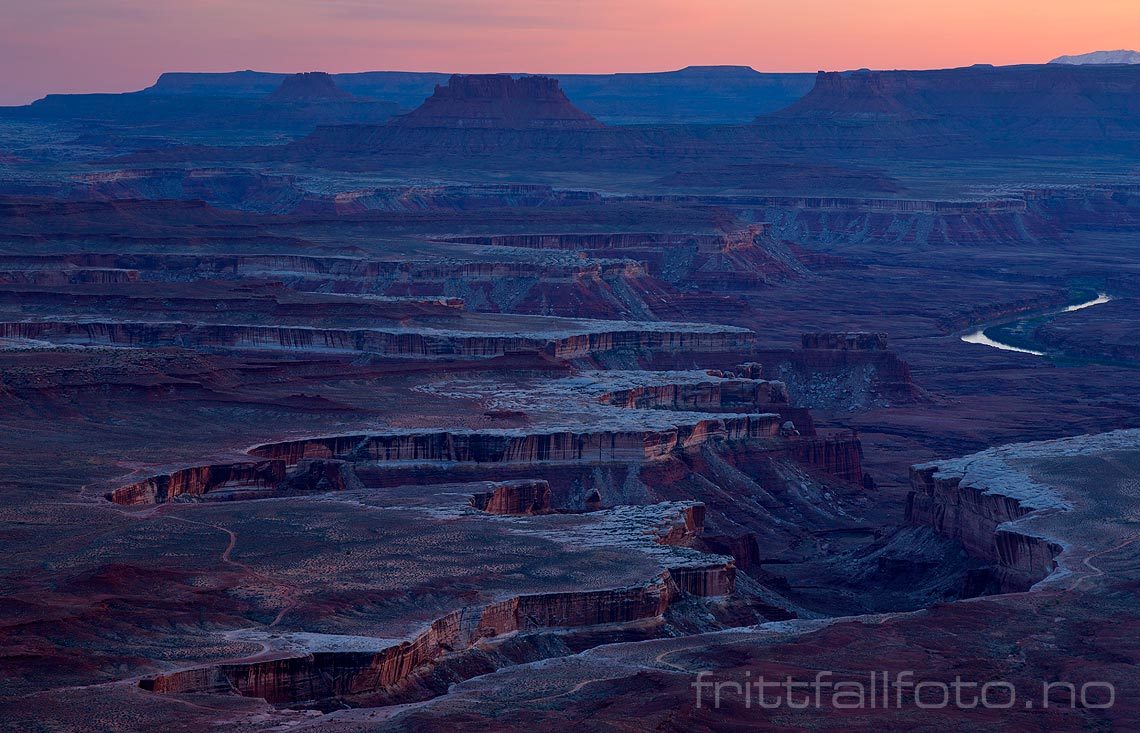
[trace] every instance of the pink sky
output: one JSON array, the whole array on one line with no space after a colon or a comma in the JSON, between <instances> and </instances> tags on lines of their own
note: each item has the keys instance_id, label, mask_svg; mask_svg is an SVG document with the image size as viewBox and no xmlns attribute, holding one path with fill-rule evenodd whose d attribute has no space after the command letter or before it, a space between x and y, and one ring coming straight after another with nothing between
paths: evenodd
<instances>
[{"instance_id":1,"label":"pink sky","mask_svg":"<svg viewBox=\"0 0 1140 733\"><path fill-rule=\"evenodd\" d=\"M460 72L599 72L668 70L694 64L742 64L766 71L807 71L855 68L930 68L985 63L1040 63L1060 54L1140 46L1140 0L17 0L0 0L0 104L24 103L50 92L124 91L147 87L163 70L224 71L249 68L285 72L320 70L335 72L390 69Z\"/></svg>"}]
</instances>

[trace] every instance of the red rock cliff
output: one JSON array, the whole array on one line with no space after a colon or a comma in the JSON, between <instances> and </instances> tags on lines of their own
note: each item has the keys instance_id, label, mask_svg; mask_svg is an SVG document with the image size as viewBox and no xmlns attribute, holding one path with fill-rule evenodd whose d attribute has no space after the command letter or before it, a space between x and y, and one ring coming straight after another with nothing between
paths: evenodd
<instances>
[{"instance_id":1,"label":"red rock cliff","mask_svg":"<svg viewBox=\"0 0 1140 733\"><path fill-rule=\"evenodd\" d=\"M471 506L483 511L494 514L535 514L549 512L551 508L551 490L548 482L544 480L520 480L518 481L508 481L495 485L492 491L475 494L470 501Z\"/></svg>"},{"instance_id":2,"label":"red rock cliff","mask_svg":"<svg viewBox=\"0 0 1140 733\"><path fill-rule=\"evenodd\" d=\"M1063 549L1057 544L1004 526L1031 513L1018 499L971 485L964 485L960 475L939 475L937 466L923 465L911 468L912 490L907 499L906 516L910 523L933 527L939 534L960 541L970 555L993 562L1002 592L1017 592L1026 590L1056 570L1055 559Z\"/></svg>"}]
</instances>

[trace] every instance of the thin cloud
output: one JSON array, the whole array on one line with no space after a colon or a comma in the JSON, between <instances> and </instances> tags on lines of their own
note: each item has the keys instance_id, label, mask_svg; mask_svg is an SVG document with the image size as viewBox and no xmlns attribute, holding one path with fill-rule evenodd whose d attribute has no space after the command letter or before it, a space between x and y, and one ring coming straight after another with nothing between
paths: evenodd
<instances>
[{"instance_id":1,"label":"thin cloud","mask_svg":"<svg viewBox=\"0 0 1140 733\"><path fill-rule=\"evenodd\" d=\"M475 2L468 0L419 0L413 3L402 0L328 0L319 4L322 14L342 19L415 24L421 26L454 26L521 29L587 27L597 18L590 19L592 2L576 3L572 13L568 4L559 0L506 0ZM295 4L311 7L309 0L289 0Z\"/></svg>"}]
</instances>

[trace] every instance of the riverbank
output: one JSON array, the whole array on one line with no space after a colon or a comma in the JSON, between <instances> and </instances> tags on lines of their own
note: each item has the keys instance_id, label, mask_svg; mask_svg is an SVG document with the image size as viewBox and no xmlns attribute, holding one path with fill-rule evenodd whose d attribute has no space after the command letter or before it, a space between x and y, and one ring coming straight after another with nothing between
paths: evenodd
<instances>
[{"instance_id":1,"label":"riverbank","mask_svg":"<svg viewBox=\"0 0 1140 733\"><path fill-rule=\"evenodd\" d=\"M1077 364L1082 363L1101 363L1120 365L1118 360L1096 358L1087 353L1072 353L1041 342L1038 330L1059 318L1115 301L1115 297L1103 292L1078 292L1070 304L1060 308L1028 314L1014 320L993 324L972 327L960 338L963 342L1011 352L1021 353L1049 359L1057 363Z\"/></svg>"}]
</instances>

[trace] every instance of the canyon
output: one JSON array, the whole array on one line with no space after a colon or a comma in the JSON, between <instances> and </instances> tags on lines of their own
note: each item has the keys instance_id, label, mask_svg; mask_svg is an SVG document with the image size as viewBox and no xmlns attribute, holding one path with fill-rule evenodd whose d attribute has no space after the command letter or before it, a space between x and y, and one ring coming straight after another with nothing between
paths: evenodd
<instances>
[{"instance_id":1,"label":"canyon","mask_svg":"<svg viewBox=\"0 0 1140 733\"><path fill-rule=\"evenodd\" d=\"M659 74L563 75L167 73L148 89L122 95L52 95L26 108L0 109L0 549L0 711L14 730L663 730L788 729L1131 729L1139 724L1137 531L1140 418L1135 329L1140 218L1136 123L1140 67L1061 65L769 75L738 67L695 67ZM862 681L873 670L928 680L1007 680L1025 697L1042 681L1113 684L1114 705L1054 703L1006 710L919 708L913 688L895 708L699 706L693 681L815 677L821 669ZM1005 324L1041 355L994 349L964 336ZM1103 304L1052 316L1101 292Z\"/></svg>"}]
</instances>

